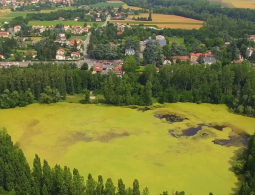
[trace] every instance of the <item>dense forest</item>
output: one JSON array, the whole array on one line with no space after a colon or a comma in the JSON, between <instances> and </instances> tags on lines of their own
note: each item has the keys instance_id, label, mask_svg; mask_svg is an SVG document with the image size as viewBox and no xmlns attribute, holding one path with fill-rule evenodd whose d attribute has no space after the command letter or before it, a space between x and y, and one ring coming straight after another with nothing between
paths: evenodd
<instances>
[{"instance_id":1,"label":"dense forest","mask_svg":"<svg viewBox=\"0 0 255 195\"><path fill-rule=\"evenodd\" d=\"M240 174L244 176L244 180L239 192L238 195L250 195L255 193L255 148L255 136L252 136L249 140L248 144L248 148L246 148L242 154L239 154L237 162L236 161L233 167L236 174L240 175Z\"/></svg>"},{"instance_id":2,"label":"dense forest","mask_svg":"<svg viewBox=\"0 0 255 195\"><path fill-rule=\"evenodd\" d=\"M38 155L35 156L31 170L22 150L20 149L18 144L13 144L11 137L7 132L6 129L0 129L0 194L13 195L29 195L27 194L36 195L93 195L91 194L103 195L150 195L148 187L141 191L139 185L139 181L135 178L132 188L125 186L123 180L119 179L116 187L111 178L108 178L104 184L103 177L99 175L97 180L94 179L90 173L86 179L80 175L78 170L74 168L72 172L68 167L64 166L63 169L60 165L56 165L52 168L46 160L41 161ZM177 192L173 195L185 195L185 192ZM162 195L169 195L166 190Z\"/></svg>"},{"instance_id":3,"label":"dense forest","mask_svg":"<svg viewBox=\"0 0 255 195\"><path fill-rule=\"evenodd\" d=\"M136 72L137 67L136 60L132 57L127 57L124 62L123 69L124 72L123 79L112 73L108 75L94 74L88 71L77 69L74 65L64 64L60 65L46 64L38 64L32 65L27 68L22 68L14 67L0 70L0 97L4 105L12 105L11 102L13 92L21 94L32 94L35 100L40 101L42 97L45 93L53 99L57 97L57 99L65 99L66 94L70 94L81 93L83 89L87 89L91 91L96 91L104 95L105 103L117 105L142 105L146 106L151 104L156 101L161 103L168 102L187 102L202 103L227 104L231 110L241 114L246 114L250 116L255 116L255 71L249 63L245 62L238 65L230 65L222 66L220 62L210 66L201 65L191 66L184 63L170 66L163 66L158 73L155 65L147 65L143 74ZM56 91L47 93L47 87ZM4 97L8 96L8 98L1 98Z\"/></svg>"}]
</instances>

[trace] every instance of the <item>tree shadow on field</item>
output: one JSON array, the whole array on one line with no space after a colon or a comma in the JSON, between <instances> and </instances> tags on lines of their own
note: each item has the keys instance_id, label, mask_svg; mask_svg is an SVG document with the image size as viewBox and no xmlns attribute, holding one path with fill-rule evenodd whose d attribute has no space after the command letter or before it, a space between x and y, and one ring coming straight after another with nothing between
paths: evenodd
<instances>
[{"instance_id":1,"label":"tree shadow on field","mask_svg":"<svg viewBox=\"0 0 255 195\"><path fill-rule=\"evenodd\" d=\"M243 147L241 147L234 151L233 156L229 159L228 163L232 166L229 168L229 172L230 171L234 173L234 171L233 167L237 159L238 155L242 154L245 148ZM238 192L242 184L243 178L243 176L241 175L237 175L235 174L238 180L239 181L235 182L235 188L234 186L231 190L233 191L229 194L231 195L235 195L239 193Z\"/></svg>"}]
</instances>

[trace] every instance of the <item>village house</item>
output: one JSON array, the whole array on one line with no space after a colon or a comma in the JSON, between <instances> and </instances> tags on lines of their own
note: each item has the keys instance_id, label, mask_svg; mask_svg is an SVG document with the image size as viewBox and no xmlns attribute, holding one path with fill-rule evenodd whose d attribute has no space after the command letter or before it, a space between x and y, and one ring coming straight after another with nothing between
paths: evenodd
<instances>
[{"instance_id":1,"label":"village house","mask_svg":"<svg viewBox=\"0 0 255 195\"><path fill-rule=\"evenodd\" d=\"M65 31L70 30L70 26L66 25L64 25L64 29Z\"/></svg>"},{"instance_id":2,"label":"village house","mask_svg":"<svg viewBox=\"0 0 255 195\"><path fill-rule=\"evenodd\" d=\"M203 53L205 54L201 53L195 53L191 52L190 55L190 59L191 63L196 63L197 62L199 57L202 56L212 56L210 57L214 56L212 54L208 52L209 53Z\"/></svg>"},{"instance_id":3,"label":"village house","mask_svg":"<svg viewBox=\"0 0 255 195\"><path fill-rule=\"evenodd\" d=\"M3 27L2 26L0 30L2 31L5 31L5 28Z\"/></svg>"},{"instance_id":4,"label":"village house","mask_svg":"<svg viewBox=\"0 0 255 195\"><path fill-rule=\"evenodd\" d=\"M255 41L255 35L249 35L250 40L251 40Z\"/></svg>"},{"instance_id":5,"label":"village house","mask_svg":"<svg viewBox=\"0 0 255 195\"><path fill-rule=\"evenodd\" d=\"M18 26L14 26L14 33L16 33L20 31L21 30L21 26L17 25Z\"/></svg>"},{"instance_id":6,"label":"village house","mask_svg":"<svg viewBox=\"0 0 255 195\"><path fill-rule=\"evenodd\" d=\"M18 41L23 42L27 39L24 37L20 37L19 36Z\"/></svg>"},{"instance_id":7,"label":"village house","mask_svg":"<svg viewBox=\"0 0 255 195\"><path fill-rule=\"evenodd\" d=\"M29 56L29 55L33 58L37 57L36 56L36 54L31 51L27 51L24 55L24 57Z\"/></svg>"},{"instance_id":8,"label":"village house","mask_svg":"<svg viewBox=\"0 0 255 195\"><path fill-rule=\"evenodd\" d=\"M130 48L131 49L126 49L125 51L125 55L130 55L128 56L135 55L135 50Z\"/></svg>"},{"instance_id":9,"label":"village house","mask_svg":"<svg viewBox=\"0 0 255 195\"><path fill-rule=\"evenodd\" d=\"M172 64L170 60L164 60L163 65L171 65Z\"/></svg>"},{"instance_id":10,"label":"village house","mask_svg":"<svg viewBox=\"0 0 255 195\"><path fill-rule=\"evenodd\" d=\"M216 63L216 59L213 57L203 57L202 60L203 64L207 64L210 65Z\"/></svg>"},{"instance_id":11,"label":"village house","mask_svg":"<svg viewBox=\"0 0 255 195\"><path fill-rule=\"evenodd\" d=\"M58 49L56 53L58 54L63 55L65 54L65 50L61 48L59 49Z\"/></svg>"},{"instance_id":12,"label":"village house","mask_svg":"<svg viewBox=\"0 0 255 195\"><path fill-rule=\"evenodd\" d=\"M176 63L177 59L181 59L179 60L184 61L190 60L190 57L188 56L173 56L172 59L173 57L173 62Z\"/></svg>"},{"instance_id":13,"label":"village house","mask_svg":"<svg viewBox=\"0 0 255 195\"><path fill-rule=\"evenodd\" d=\"M3 55L0 55L1 60L2 59L5 59Z\"/></svg>"},{"instance_id":14,"label":"village house","mask_svg":"<svg viewBox=\"0 0 255 195\"><path fill-rule=\"evenodd\" d=\"M78 21L79 19L79 17L77 17L73 20Z\"/></svg>"},{"instance_id":15,"label":"village house","mask_svg":"<svg viewBox=\"0 0 255 195\"><path fill-rule=\"evenodd\" d=\"M9 36L9 32L0 32L0 37L8 37Z\"/></svg>"},{"instance_id":16,"label":"village house","mask_svg":"<svg viewBox=\"0 0 255 195\"><path fill-rule=\"evenodd\" d=\"M249 57L253 54L254 50L255 49L251 48L248 47L246 51L246 56Z\"/></svg>"},{"instance_id":17,"label":"village house","mask_svg":"<svg viewBox=\"0 0 255 195\"><path fill-rule=\"evenodd\" d=\"M62 17L58 17L60 18L57 20L63 21L66 19Z\"/></svg>"},{"instance_id":18,"label":"village house","mask_svg":"<svg viewBox=\"0 0 255 195\"><path fill-rule=\"evenodd\" d=\"M71 55L72 58L80 58L80 53L76 52L72 52Z\"/></svg>"},{"instance_id":19,"label":"village house","mask_svg":"<svg viewBox=\"0 0 255 195\"><path fill-rule=\"evenodd\" d=\"M165 40L165 37L162 35L157 35L156 38L156 40Z\"/></svg>"},{"instance_id":20,"label":"village house","mask_svg":"<svg viewBox=\"0 0 255 195\"><path fill-rule=\"evenodd\" d=\"M96 18L96 22L101 22L101 18Z\"/></svg>"},{"instance_id":21,"label":"village house","mask_svg":"<svg viewBox=\"0 0 255 195\"><path fill-rule=\"evenodd\" d=\"M59 54L56 55L56 60L65 60L65 55Z\"/></svg>"}]
</instances>

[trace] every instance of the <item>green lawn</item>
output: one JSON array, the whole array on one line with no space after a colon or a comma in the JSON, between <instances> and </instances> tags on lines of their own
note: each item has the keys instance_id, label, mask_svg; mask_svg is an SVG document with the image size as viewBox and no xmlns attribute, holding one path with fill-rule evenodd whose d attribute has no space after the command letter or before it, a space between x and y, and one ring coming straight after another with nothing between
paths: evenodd
<instances>
[{"instance_id":1,"label":"green lawn","mask_svg":"<svg viewBox=\"0 0 255 195\"><path fill-rule=\"evenodd\" d=\"M72 35L71 40L75 38L78 38L82 40L86 40L87 36L73 36Z\"/></svg>"},{"instance_id":2,"label":"green lawn","mask_svg":"<svg viewBox=\"0 0 255 195\"><path fill-rule=\"evenodd\" d=\"M54 26L58 24L69 25L78 25L83 26L85 22L78 22L71 20L73 21L29 21L28 25L41 25L45 26L54 25ZM87 25L89 25L93 26L94 23L95 23L99 26L100 26L104 23L102 22L87 22L86 21Z\"/></svg>"},{"instance_id":3,"label":"green lawn","mask_svg":"<svg viewBox=\"0 0 255 195\"><path fill-rule=\"evenodd\" d=\"M89 5L92 7L98 7L98 8L111 6L115 8L118 8L124 4L125 3L96 3L98 4Z\"/></svg>"},{"instance_id":4,"label":"green lawn","mask_svg":"<svg viewBox=\"0 0 255 195\"><path fill-rule=\"evenodd\" d=\"M145 68L146 67L139 67L139 69L134 70L137 72L144 72Z\"/></svg>"},{"instance_id":5,"label":"green lawn","mask_svg":"<svg viewBox=\"0 0 255 195\"><path fill-rule=\"evenodd\" d=\"M8 17L12 18L20 16L25 17L27 17L25 16L29 13L40 13L38 12L12 12L7 14L3 17Z\"/></svg>"},{"instance_id":6,"label":"green lawn","mask_svg":"<svg viewBox=\"0 0 255 195\"><path fill-rule=\"evenodd\" d=\"M170 44L173 42L175 42L179 44L184 44L184 38L176 37L168 37Z\"/></svg>"},{"instance_id":7,"label":"green lawn","mask_svg":"<svg viewBox=\"0 0 255 195\"><path fill-rule=\"evenodd\" d=\"M254 126L255 119L230 113L225 105L198 104L186 103L166 104L161 108L156 108L144 112L129 108L101 105L90 105L77 104L79 97L68 97L68 102L47 105L33 104L24 108L0 109L0 127L6 127L14 142L18 142L31 166L35 154L39 155L42 161L46 158L51 166L58 164L62 166L67 165L72 169L76 167L85 178L90 172L95 179L99 175L103 176L105 180L110 176L116 186L118 178L122 178L127 187L132 186L133 179L139 179L140 189L149 187L150 194L155 195L166 191L170 192L183 190L189 195L207 195L211 192L220 195L234 194L240 183L235 175L231 170L232 163L241 147L227 147L214 144L212 141L216 139L227 139L232 132L231 128L246 132L251 134L255 132ZM204 126L198 134L190 137L174 137L169 134L169 129L181 134L184 129L197 126L199 124L228 125L221 131ZM155 113L178 115L188 119L183 121L170 124L165 120L154 117Z\"/></svg>"}]
</instances>

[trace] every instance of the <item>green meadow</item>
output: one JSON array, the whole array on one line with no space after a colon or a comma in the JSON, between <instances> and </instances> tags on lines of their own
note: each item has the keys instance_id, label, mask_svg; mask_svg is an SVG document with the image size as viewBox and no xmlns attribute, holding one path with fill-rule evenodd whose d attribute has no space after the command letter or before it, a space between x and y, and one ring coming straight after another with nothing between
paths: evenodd
<instances>
[{"instance_id":1,"label":"green meadow","mask_svg":"<svg viewBox=\"0 0 255 195\"><path fill-rule=\"evenodd\" d=\"M228 147L215 144L211 141L218 139L228 139L228 135L238 132L254 133L255 119L230 113L224 105L220 105L183 103L169 104L143 112L135 109L102 105L86 105L75 103L60 102L60 103L47 105L33 104L23 108L0 110L0 123L2 127L6 127L13 140L18 142L31 165L35 154L46 159L52 165L59 164L68 166L72 168L78 168L81 174L86 177L90 173L95 177L100 174L105 178L111 177L115 183L121 177L127 186L131 186L134 179L138 179L142 188L149 187L151 194L158 194L166 190L170 193L175 190L184 190L186 194L203 195L213 192L213 194L224 195L235 193L235 189L239 187L239 180L230 169L237 153L241 151L242 147L232 146ZM170 136L169 130L174 130L176 134L180 134L184 129L197 126L199 124L226 125L222 131L204 126L196 135L188 137L184 136L179 137ZM156 118L154 114L162 114L177 115L186 119L182 122L170 123L163 119ZM68 97L68 102L76 102L72 97Z\"/></svg>"},{"instance_id":2,"label":"green meadow","mask_svg":"<svg viewBox=\"0 0 255 195\"><path fill-rule=\"evenodd\" d=\"M58 24L69 25L78 25L83 26L85 22L78 22L71 20L69 21L29 21L28 25L41 25L45 26L54 25L54 26ZM102 22L87 22L86 21L87 25L89 25L93 26L94 23L95 23L99 26L100 26L104 23Z\"/></svg>"},{"instance_id":3,"label":"green meadow","mask_svg":"<svg viewBox=\"0 0 255 195\"><path fill-rule=\"evenodd\" d=\"M168 37L170 38L166 38L168 39L170 44L174 42L178 44L184 44L184 38L178 37Z\"/></svg>"},{"instance_id":4,"label":"green meadow","mask_svg":"<svg viewBox=\"0 0 255 195\"><path fill-rule=\"evenodd\" d=\"M112 3L99 3L91 5L89 6L94 7L95 7L99 8L111 6L111 7L118 8L124 4L125 3L120 2L122 3L116 2Z\"/></svg>"}]
</instances>

